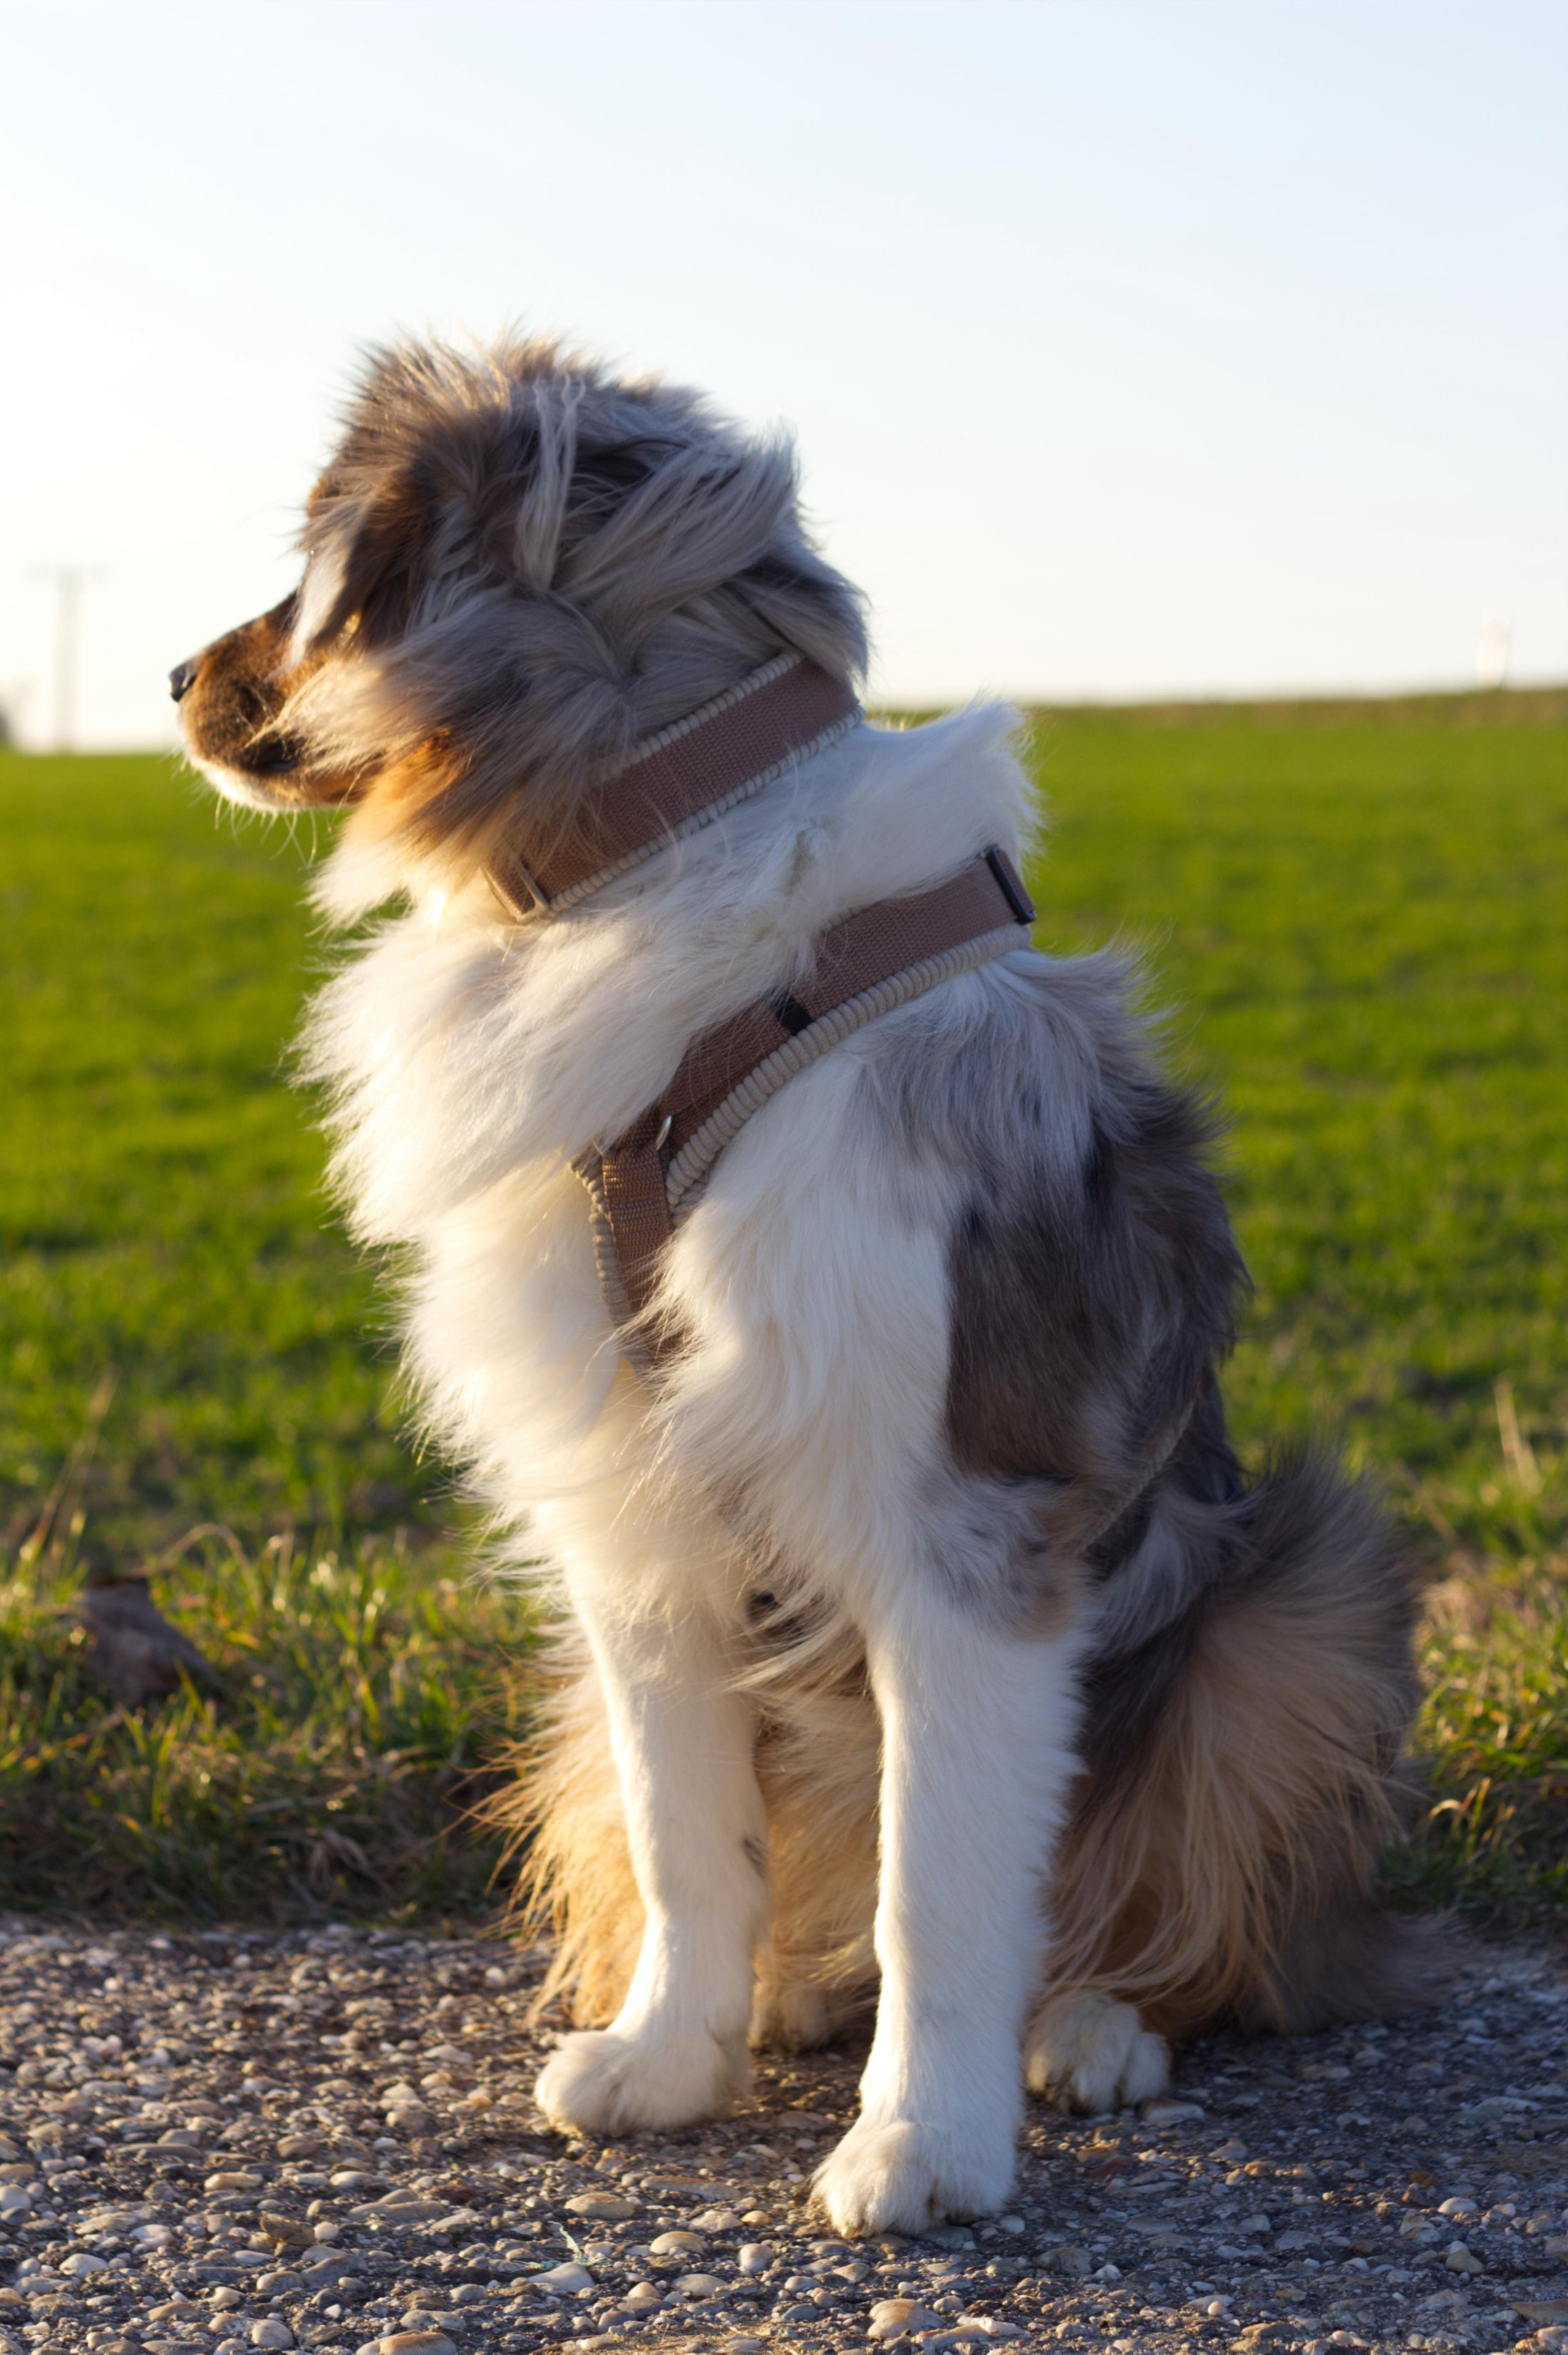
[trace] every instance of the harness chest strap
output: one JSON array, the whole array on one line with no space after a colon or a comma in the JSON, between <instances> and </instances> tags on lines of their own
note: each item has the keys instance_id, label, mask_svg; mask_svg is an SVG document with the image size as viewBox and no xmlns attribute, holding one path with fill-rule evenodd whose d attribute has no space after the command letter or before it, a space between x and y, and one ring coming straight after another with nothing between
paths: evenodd
<instances>
[{"instance_id":1,"label":"harness chest strap","mask_svg":"<svg viewBox=\"0 0 1568 2355\"><path fill-rule=\"evenodd\" d=\"M719 1153L749 1114L796 1071L865 1023L952 975L1016 948L1035 911L1010 861L994 846L934 890L875 903L822 934L809 975L795 989L749 1006L694 1041L665 1092L619 1140L576 1165L593 1198L596 1249L602 1282L628 1357L645 1374L682 1346L679 1334L645 1316L679 1208L689 1207Z\"/></svg>"}]
</instances>

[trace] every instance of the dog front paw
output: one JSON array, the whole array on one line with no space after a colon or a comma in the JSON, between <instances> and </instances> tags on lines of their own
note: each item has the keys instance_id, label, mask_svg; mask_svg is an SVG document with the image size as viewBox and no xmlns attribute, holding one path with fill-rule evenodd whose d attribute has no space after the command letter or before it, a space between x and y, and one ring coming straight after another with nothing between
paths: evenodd
<instances>
[{"instance_id":1,"label":"dog front paw","mask_svg":"<svg viewBox=\"0 0 1568 2355\"><path fill-rule=\"evenodd\" d=\"M946 2126L903 2118L880 2122L863 2115L816 2173L813 2194L838 2233L859 2235L891 2230L915 2234L946 2216L966 2217L991 2212L1003 2205L1013 2184L1014 2158L1011 2131L991 2133L972 2123Z\"/></svg>"},{"instance_id":2,"label":"dog front paw","mask_svg":"<svg viewBox=\"0 0 1568 2355\"><path fill-rule=\"evenodd\" d=\"M741 2038L726 2043L705 2030L630 2032L613 2028L567 2036L541 2073L535 2088L536 2103L558 2130L619 2135L643 2128L675 2128L722 2115L751 2087L750 2062Z\"/></svg>"},{"instance_id":3,"label":"dog front paw","mask_svg":"<svg viewBox=\"0 0 1568 2355\"><path fill-rule=\"evenodd\" d=\"M1076 1992L1051 1998L1034 2018L1026 2042L1025 2062L1027 2084L1064 2111L1100 2114L1146 2100L1166 2090L1170 2083L1169 2051L1164 2040L1146 2030L1136 2008L1098 1993Z\"/></svg>"}]
</instances>

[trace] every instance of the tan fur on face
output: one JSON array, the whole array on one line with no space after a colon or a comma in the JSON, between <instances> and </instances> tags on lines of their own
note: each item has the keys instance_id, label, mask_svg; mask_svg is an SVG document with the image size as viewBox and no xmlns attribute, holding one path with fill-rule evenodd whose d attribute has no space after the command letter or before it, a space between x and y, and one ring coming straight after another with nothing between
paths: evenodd
<instances>
[{"instance_id":1,"label":"tan fur on face","mask_svg":"<svg viewBox=\"0 0 1568 2355\"><path fill-rule=\"evenodd\" d=\"M293 656L293 636L295 600L292 597L214 642L200 655L195 680L181 700L181 729L193 756L243 781L254 798L279 808L336 805L355 797L364 783L360 773L311 764L303 742L289 730L284 709L303 680Z\"/></svg>"}]
</instances>

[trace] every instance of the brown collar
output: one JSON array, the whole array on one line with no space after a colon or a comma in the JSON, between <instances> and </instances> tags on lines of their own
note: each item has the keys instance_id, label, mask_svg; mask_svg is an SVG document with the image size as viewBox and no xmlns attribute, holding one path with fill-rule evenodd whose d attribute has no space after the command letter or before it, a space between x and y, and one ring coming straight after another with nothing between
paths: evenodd
<instances>
[{"instance_id":1,"label":"brown collar","mask_svg":"<svg viewBox=\"0 0 1568 2355\"><path fill-rule=\"evenodd\" d=\"M635 747L626 762L600 782L583 828L530 863L509 843L493 854L485 869L493 888L513 919L570 906L665 846L690 834L847 733L861 714L854 690L804 657L784 655L683 719Z\"/></svg>"}]
</instances>

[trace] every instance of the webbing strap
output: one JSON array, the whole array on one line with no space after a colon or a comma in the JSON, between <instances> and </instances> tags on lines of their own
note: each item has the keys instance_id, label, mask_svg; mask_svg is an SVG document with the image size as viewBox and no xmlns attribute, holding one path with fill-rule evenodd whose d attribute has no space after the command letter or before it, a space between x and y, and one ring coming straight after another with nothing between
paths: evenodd
<instances>
[{"instance_id":1,"label":"webbing strap","mask_svg":"<svg viewBox=\"0 0 1568 2355\"><path fill-rule=\"evenodd\" d=\"M861 713L854 689L804 658L783 655L678 723L634 748L628 762L597 781L575 832L551 845L530 847L510 838L491 853L485 869L493 889L514 918L571 905L657 848L667 846L762 789L790 767L813 757L851 729Z\"/></svg>"},{"instance_id":2,"label":"webbing strap","mask_svg":"<svg viewBox=\"0 0 1568 2355\"><path fill-rule=\"evenodd\" d=\"M674 1228L667 1178L671 1156L705 1127L760 1068L795 1041L801 1052L778 1071L777 1085L810 1056L814 1027L822 1025L824 1050L847 1033L832 1018L852 1006L863 1006L860 1021L870 1021L891 1003L884 987L908 976L911 996L963 966L949 961L971 943L987 954L1000 954L1016 943L1016 929L1032 922L1035 911L1011 862L994 846L942 885L923 893L877 902L822 934L809 974L793 990L751 1005L695 1040L665 1092L619 1140L577 1165L594 1199L601 1277L629 1357L645 1372L680 1348L681 1337L646 1316ZM740 1124L719 1123L715 1153Z\"/></svg>"}]
</instances>

